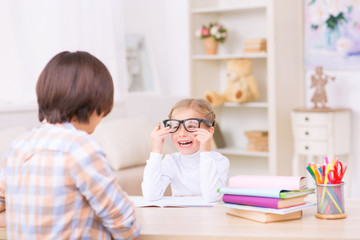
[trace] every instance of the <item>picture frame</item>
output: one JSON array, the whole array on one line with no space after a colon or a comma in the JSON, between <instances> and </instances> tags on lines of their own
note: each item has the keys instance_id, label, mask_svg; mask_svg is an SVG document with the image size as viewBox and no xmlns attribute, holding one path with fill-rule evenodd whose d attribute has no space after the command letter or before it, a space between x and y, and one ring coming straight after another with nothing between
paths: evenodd
<instances>
[{"instance_id":1,"label":"picture frame","mask_svg":"<svg viewBox=\"0 0 360 240\"><path fill-rule=\"evenodd\" d=\"M340 1L328 0L304 0L304 7L304 64L306 69L314 69L318 66L322 66L326 69L337 70L339 69L344 70L358 69L360 64L360 1L356 0L344 0Z\"/></svg>"},{"instance_id":2,"label":"picture frame","mask_svg":"<svg viewBox=\"0 0 360 240\"><path fill-rule=\"evenodd\" d=\"M159 89L157 76L153 62L150 48L148 43L144 34L126 34L125 37L126 54L127 72L127 92L130 94L159 94Z\"/></svg>"}]
</instances>

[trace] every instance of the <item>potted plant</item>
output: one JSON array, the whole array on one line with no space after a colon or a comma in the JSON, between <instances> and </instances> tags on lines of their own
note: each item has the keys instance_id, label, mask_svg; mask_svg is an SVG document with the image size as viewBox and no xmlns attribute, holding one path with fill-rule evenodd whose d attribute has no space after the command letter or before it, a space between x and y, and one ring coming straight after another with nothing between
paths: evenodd
<instances>
[{"instance_id":1,"label":"potted plant","mask_svg":"<svg viewBox=\"0 0 360 240\"><path fill-rule=\"evenodd\" d=\"M206 51L207 54L212 55L216 54L217 53L217 49L218 43L219 41L221 43L225 41L227 37L227 30L223 25L216 22L214 23L211 22L207 25L203 25L202 28L197 30L196 32L196 36L204 40L205 47Z\"/></svg>"}]
</instances>

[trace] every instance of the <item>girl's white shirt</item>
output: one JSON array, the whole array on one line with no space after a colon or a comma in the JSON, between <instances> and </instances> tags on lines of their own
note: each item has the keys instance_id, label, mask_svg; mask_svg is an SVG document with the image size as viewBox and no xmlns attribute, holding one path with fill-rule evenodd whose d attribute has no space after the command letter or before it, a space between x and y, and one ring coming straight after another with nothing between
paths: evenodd
<instances>
[{"instance_id":1,"label":"girl's white shirt","mask_svg":"<svg viewBox=\"0 0 360 240\"><path fill-rule=\"evenodd\" d=\"M220 200L221 194L217 192L217 189L225 186L228 178L229 164L229 159L219 153L214 151L208 152L202 152L198 151L190 155L183 155L178 152L166 155L162 161L163 154L150 152L150 157L146 162L142 185L142 190L144 198L151 201L161 199L168 185L171 184L172 196L191 196L202 195L205 201L210 202L214 202Z\"/></svg>"}]
</instances>

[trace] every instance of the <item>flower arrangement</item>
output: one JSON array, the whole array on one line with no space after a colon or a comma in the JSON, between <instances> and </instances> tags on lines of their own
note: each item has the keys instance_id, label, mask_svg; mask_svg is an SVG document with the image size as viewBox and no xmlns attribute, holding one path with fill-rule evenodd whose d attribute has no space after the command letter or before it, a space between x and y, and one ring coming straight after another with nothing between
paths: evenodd
<instances>
[{"instance_id":1,"label":"flower arrangement","mask_svg":"<svg viewBox=\"0 0 360 240\"><path fill-rule=\"evenodd\" d=\"M345 16L352 11L352 7L345 4L345 1L341 2L336 1L322 1L310 0L308 4L311 8L310 9L312 18L311 24L311 28L315 30L319 29L321 27L327 28L327 30L331 32L339 30L339 27L350 20Z\"/></svg>"},{"instance_id":2,"label":"flower arrangement","mask_svg":"<svg viewBox=\"0 0 360 240\"><path fill-rule=\"evenodd\" d=\"M202 39L210 37L219 42L223 42L226 40L227 36L227 30L223 25L216 22L214 23L211 22L207 25L203 25L202 28L197 30L196 32L196 36Z\"/></svg>"},{"instance_id":3,"label":"flower arrangement","mask_svg":"<svg viewBox=\"0 0 360 240\"><path fill-rule=\"evenodd\" d=\"M358 41L359 43L360 17L360 5L348 0L337 1L335 0L308 0L307 5L309 12L309 24L310 30L324 36L323 42L325 43L328 49L332 51L336 50L340 55L346 56L352 52L355 53L360 51Z\"/></svg>"}]
</instances>

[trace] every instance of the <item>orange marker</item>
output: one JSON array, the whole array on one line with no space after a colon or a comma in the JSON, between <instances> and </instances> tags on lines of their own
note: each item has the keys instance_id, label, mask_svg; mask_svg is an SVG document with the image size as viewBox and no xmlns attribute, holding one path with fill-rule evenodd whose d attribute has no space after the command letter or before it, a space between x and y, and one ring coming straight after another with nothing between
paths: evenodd
<instances>
[{"instance_id":1,"label":"orange marker","mask_svg":"<svg viewBox=\"0 0 360 240\"><path fill-rule=\"evenodd\" d=\"M161 129L161 125L159 121L158 128L159 131Z\"/></svg>"}]
</instances>

